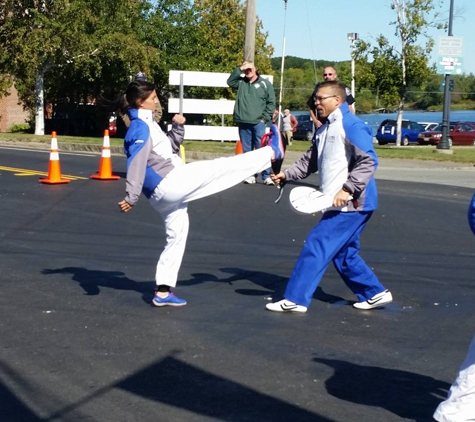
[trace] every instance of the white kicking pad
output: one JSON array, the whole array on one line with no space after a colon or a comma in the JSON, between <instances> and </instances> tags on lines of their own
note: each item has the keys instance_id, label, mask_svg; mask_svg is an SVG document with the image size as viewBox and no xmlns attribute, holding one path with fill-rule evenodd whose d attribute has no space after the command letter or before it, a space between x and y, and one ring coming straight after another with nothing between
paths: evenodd
<instances>
[{"instance_id":1,"label":"white kicking pad","mask_svg":"<svg viewBox=\"0 0 475 422\"><path fill-rule=\"evenodd\" d=\"M320 212L332 206L333 198L325 195L321 192L311 187L301 186L292 189L289 195L290 204L297 212L305 214L311 214Z\"/></svg>"},{"instance_id":2,"label":"white kicking pad","mask_svg":"<svg viewBox=\"0 0 475 422\"><path fill-rule=\"evenodd\" d=\"M333 207L333 196L329 196L314 188L304 186L300 186L292 189L289 195L290 204L295 211L304 214L313 214L331 209L340 210L344 207ZM350 200L352 199L350 195Z\"/></svg>"}]
</instances>

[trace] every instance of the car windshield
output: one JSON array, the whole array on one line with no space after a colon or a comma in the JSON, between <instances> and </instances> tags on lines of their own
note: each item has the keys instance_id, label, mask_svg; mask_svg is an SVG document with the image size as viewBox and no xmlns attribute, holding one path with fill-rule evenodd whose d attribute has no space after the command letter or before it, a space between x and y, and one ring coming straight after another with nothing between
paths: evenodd
<instances>
[{"instance_id":1,"label":"car windshield","mask_svg":"<svg viewBox=\"0 0 475 422\"><path fill-rule=\"evenodd\" d=\"M442 132L442 123L439 124L433 129L430 131L437 131ZM455 125L454 124L450 124L449 127L449 131L453 131L455 127Z\"/></svg>"}]
</instances>

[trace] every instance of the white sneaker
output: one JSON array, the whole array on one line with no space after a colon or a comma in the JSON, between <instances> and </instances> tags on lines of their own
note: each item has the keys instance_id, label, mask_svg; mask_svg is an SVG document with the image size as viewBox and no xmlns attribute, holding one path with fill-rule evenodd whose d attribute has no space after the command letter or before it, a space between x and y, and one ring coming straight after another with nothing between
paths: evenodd
<instances>
[{"instance_id":1,"label":"white sneaker","mask_svg":"<svg viewBox=\"0 0 475 422\"><path fill-rule=\"evenodd\" d=\"M376 308L391 302L393 300L391 292L387 290L375 295L366 301L354 303L352 307L363 310L368 310Z\"/></svg>"},{"instance_id":2,"label":"white sneaker","mask_svg":"<svg viewBox=\"0 0 475 422\"><path fill-rule=\"evenodd\" d=\"M295 303L290 301L286 299L284 299L277 302L271 303L266 304L266 309L271 311L278 312L297 312L304 313L307 311L307 307L295 304Z\"/></svg>"},{"instance_id":3,"label":"white sneaker","mask_svg":"<svg viewBox=\"0 0 475 422\"><path fill-rule=\"evenodd\" d=\"M245 184L255 184L256 182L256 178L253 176L251 176L247 178L243 181Z\"/></svg>"},{"instance_id":4,"label":"white sneaker","mask_svg":"<svg viewBox=\"0 0 475 422\"><path fill-rule=\"evenodd\" d=\"M265 178L264 183L266 185L275 185L275 184L270 177L266 179Z\"/></svg>"}]
</instances>

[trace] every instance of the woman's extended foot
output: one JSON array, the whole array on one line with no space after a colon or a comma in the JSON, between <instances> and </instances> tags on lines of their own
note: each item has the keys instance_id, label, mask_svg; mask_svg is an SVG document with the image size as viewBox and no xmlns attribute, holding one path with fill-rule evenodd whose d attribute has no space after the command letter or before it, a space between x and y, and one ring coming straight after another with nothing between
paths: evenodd
<instances>
[{"instance_id":1,"label":"woman's extended foot","mask_svg":"<svg viewBox=\"0 0 475 422\"><path fill-rule=\"evenodd\" d=\"M168 292L164 297L160 292L156 292L152 301L153 305L158 307L167 306L176 306L174 307L184 306L187 304L186 300L176 297L172 292Z\"/></svg>"}]
</instances>

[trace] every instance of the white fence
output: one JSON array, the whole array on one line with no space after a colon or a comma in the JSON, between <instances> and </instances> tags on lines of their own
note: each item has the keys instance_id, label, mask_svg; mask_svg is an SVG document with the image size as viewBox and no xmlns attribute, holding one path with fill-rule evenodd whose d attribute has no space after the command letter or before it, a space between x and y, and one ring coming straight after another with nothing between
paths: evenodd
<instances>
[{"instance_id":1,"label":"white fence","mask_svg":"<svg viewBox=\"0 0 475 422\"><path fill-rule=\"evenodd\" d=\"M235 101L223 99L214 100L204 99L187 99L183 98L183 91L184 86L216 87L221 88L228 87L227 80L230 74L226 73L183 71L173 70L169 72L169 85L180 85L180 98L170 98L168 104L168 112L173 113L204 114L233 115ZM239 140L238 127L220 126L190 125L185 125L185 139L190 140L236 141ZM273 82L273 76L269 75L263 75L261 76Z\"/></svg>"}]
</instances>

